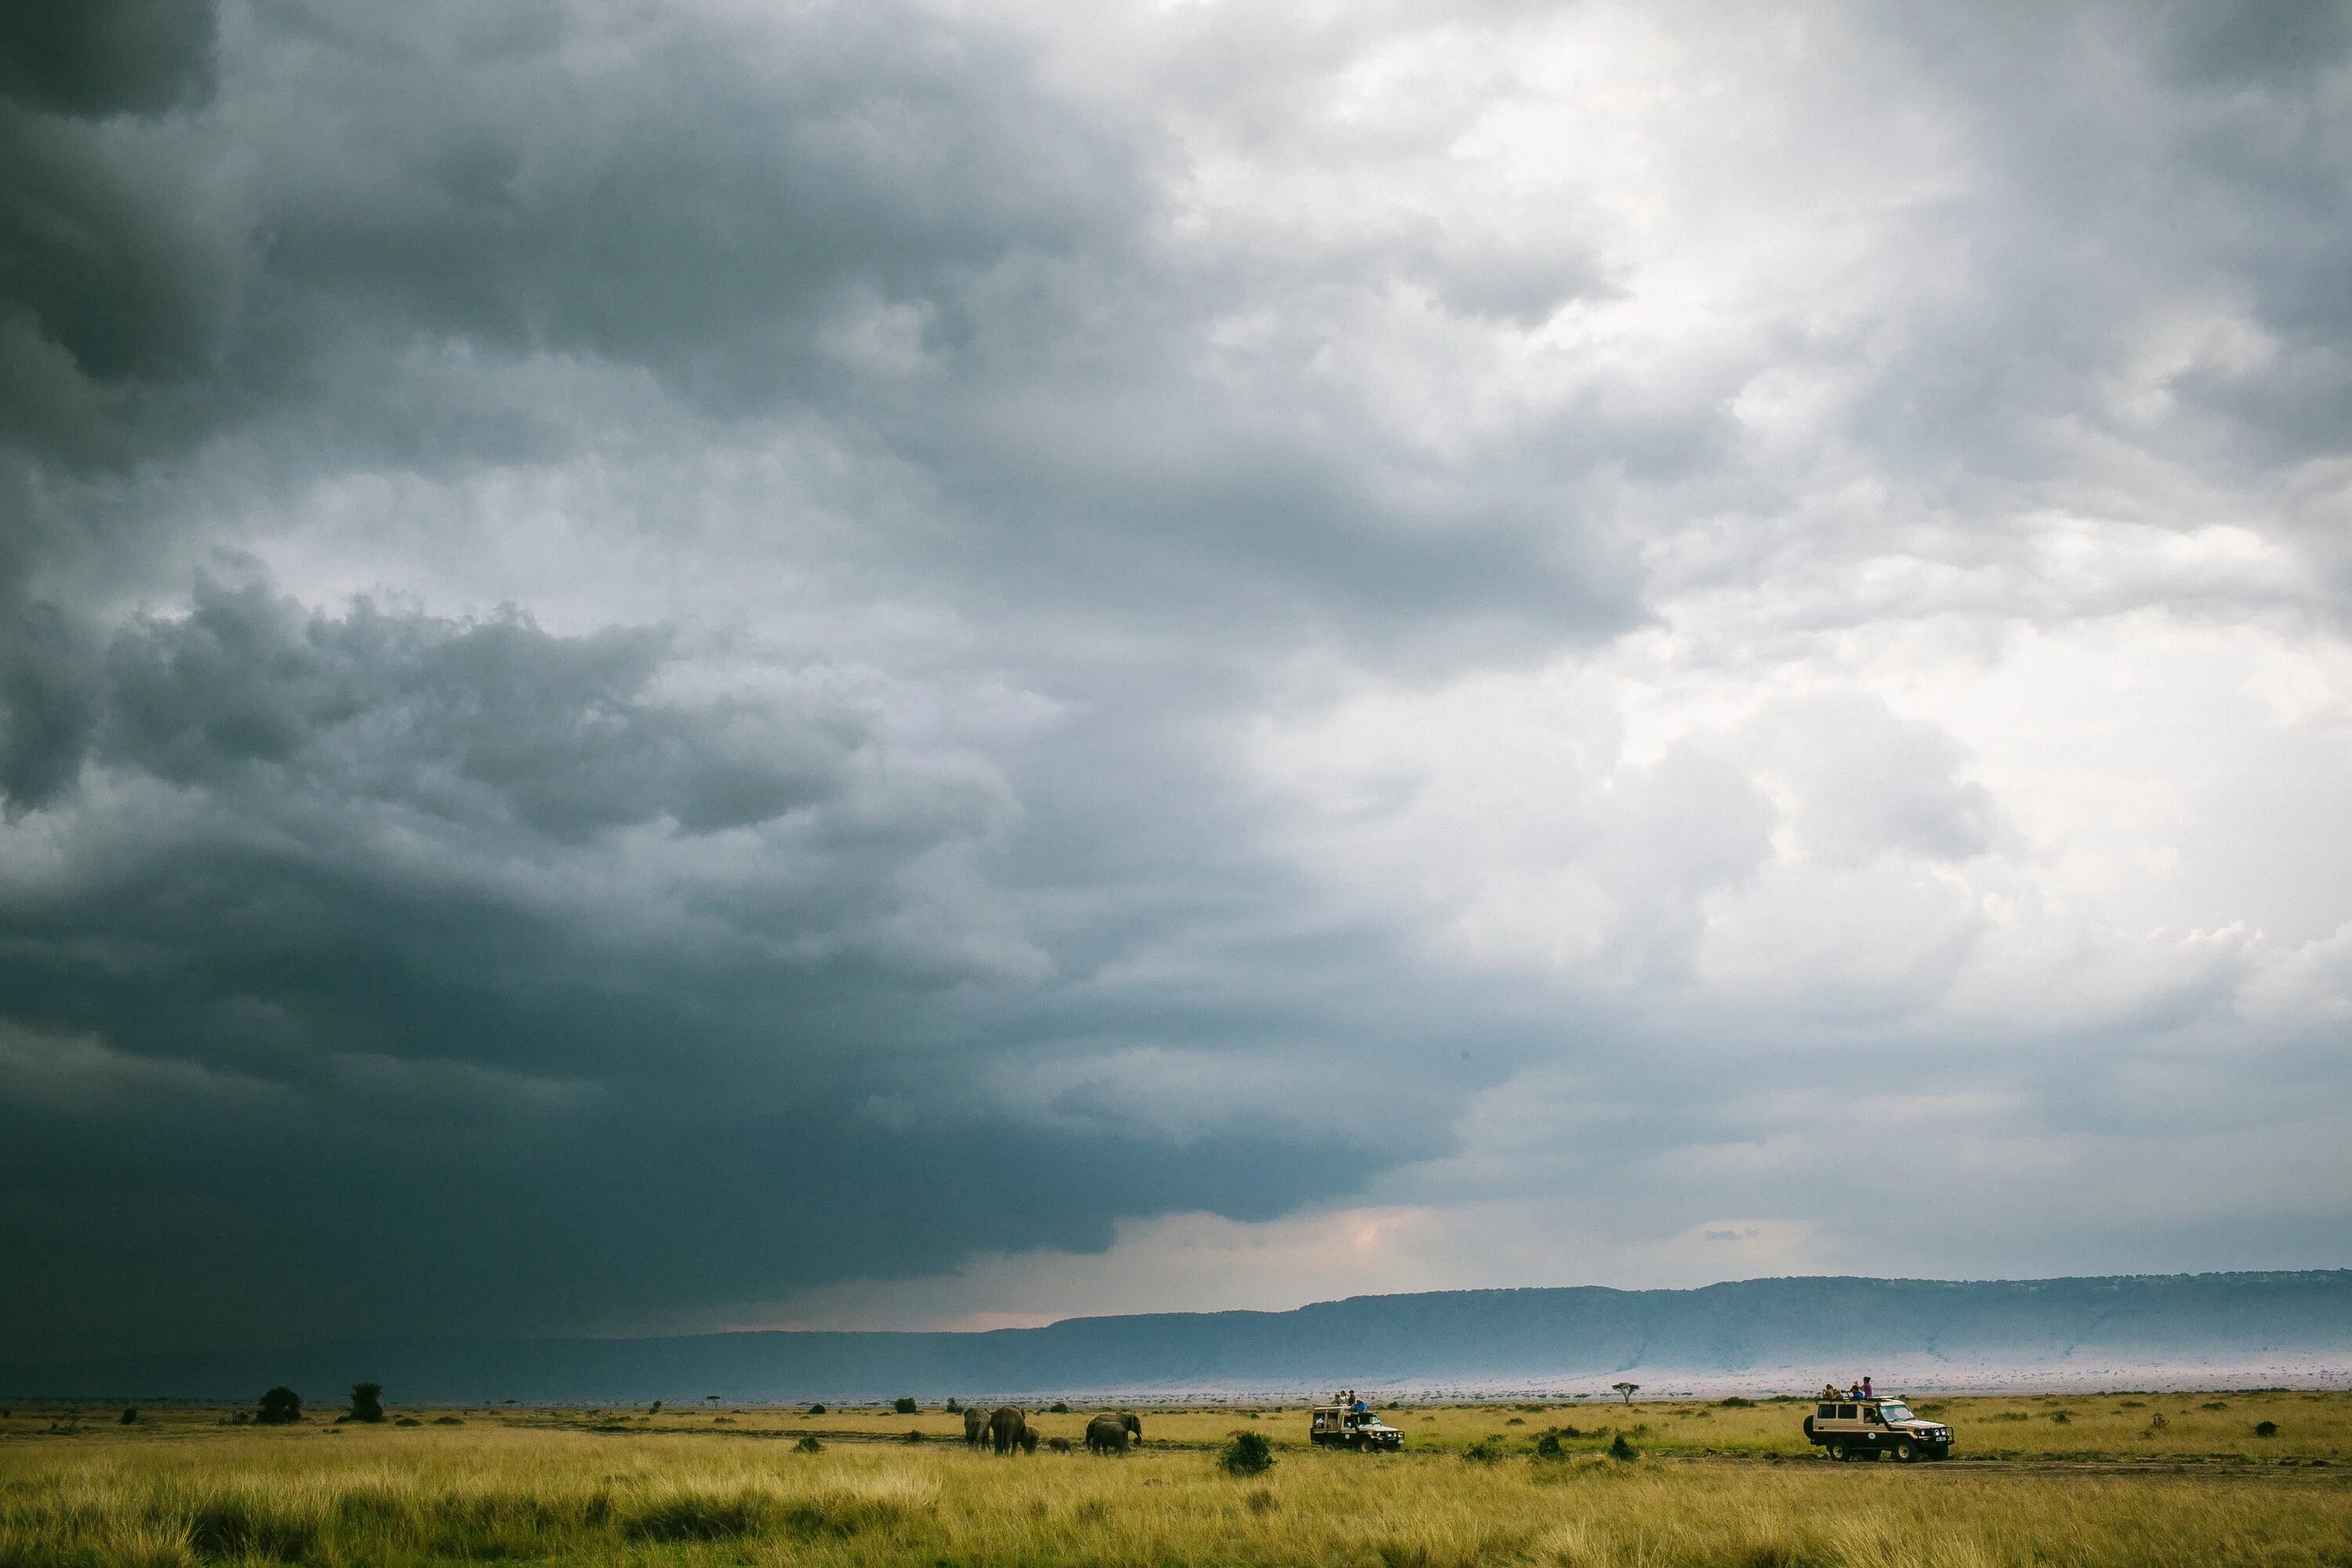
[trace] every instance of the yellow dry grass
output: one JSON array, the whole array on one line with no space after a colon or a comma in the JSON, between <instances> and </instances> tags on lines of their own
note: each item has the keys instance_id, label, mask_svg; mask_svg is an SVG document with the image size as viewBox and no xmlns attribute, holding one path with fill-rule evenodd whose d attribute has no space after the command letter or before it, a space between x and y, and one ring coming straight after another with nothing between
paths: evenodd
<instances>
[{"instance_id":1,"label":"yellow dry grass","mask_svg":"<svg viewBox=\"0 0 2352 1568\"><path fill-rule=\"evenodd\" d=\"M1664 1405L1607 1410L1463 1406L1399 1411L1418 1451L1369 1458L1282 1447L1274 1470L1249 1479L1222 1474L1204 1445L1240 1426L1296 1445L1299 1414L1146 1411L1147 1447L1122 1460L1049 1454L1000 1459L951 1444L872 1440L916 1426L945 1435L950 1419L857 1415L783 1420L752 1410L680 1415L646 1430L591 1432L585 1413L467 1414L464 1426L223 1428L217 1412L146 1413L140 1426L50 1433L56 1412L26 1413L0 1426L0 1567L120 1563L176 1568L213 1562L419 1564L478 1561L783 1564L1246 1563L1435 1568L1473 1564L2352 1564L2352 1470L2327 1463L2352 1424L2352 1398L2224 1395L1947 1402L1959 1430L2012 1430L2040 1445L2023 1460L1838 1467L1808 1456L1733 1458L1743 1444L1781 1444L1801 1410ZM1460 1446L1490 1434L1524 1448L1549 1426L1648 1427L1642 1460L1612 1462L1579 1439L1566 1460L1466 1461ZM2211 1432L2207 1451L2118 1451L2157 1410L2168 1415L2158 1436ZM2273 1419L2281 1432L2242 1459L2229 1425ZM822 1454L800 1453L788 1436L804 1425L834 1432ZM1040 1418L1048 1432L1078 1431L1076 1415ZM1705 1426L1706 1443L1669 1435Z\"/></svg>"}]
</instances>

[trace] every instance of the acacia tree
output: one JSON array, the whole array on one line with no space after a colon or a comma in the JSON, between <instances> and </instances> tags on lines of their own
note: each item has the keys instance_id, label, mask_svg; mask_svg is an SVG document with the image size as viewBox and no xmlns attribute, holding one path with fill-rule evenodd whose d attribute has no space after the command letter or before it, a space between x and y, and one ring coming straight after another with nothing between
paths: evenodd
<instances>
[{"instance_id":1,"label":"acacia tree","mask_svg":"<svg viewBox=\"0 0 2352 1568\"><path fill-rule=\"evenodd\" d=\"M350 1416L355 1422L380 1424L386 1418L381 1403L382 1386L373 1382L359 1382L351 1386Z\"/></svg>"},{"instance_id":2,"label":"acacia tree","mask_svg":"<svg viewBox=\"0 0 2352 1568\"><path fill-rule=\"evenodd\" d=\"M1612 1389L1622 1396L1625 1404L1630 1408L1633 1395L1641 1386L1637 1384L1621 1381L1612 1384Z\"/></svg>"},{"instance_id":3,"label":"acacia tree","mask_svg":"<svg viewBox=\"0 0 2352 1568\"><path fill-rule=\"evenodd\" d=\"M299 1394L289 1387L281 1385L268 1390L260 1397L255 1419L260 1424L270 1425L294 1424L301 1419L302 1402Z\"/></svg>"}]
</instances>

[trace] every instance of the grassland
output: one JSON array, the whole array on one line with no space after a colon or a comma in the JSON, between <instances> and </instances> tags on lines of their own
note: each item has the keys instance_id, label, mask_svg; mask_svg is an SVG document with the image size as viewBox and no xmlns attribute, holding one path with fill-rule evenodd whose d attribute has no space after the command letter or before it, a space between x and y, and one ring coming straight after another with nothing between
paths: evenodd
<instances>
[{"instance_id":1,"label":"grassland","mask_svg":"<svg viewBox=\"0 0 2352 1568\"><path fill-rule=\"evenodd\" d=\"M1579 1564L2352 1564L2352 1395L2222 1394L1941 1401L1969 1458L1938 1465L1832 1465L1813 1457L1795 1430L1803 1406L1675 1404L1413 1407L1391 1411L1413 1446L1398 1458L1361 1458L1305 1449L1299 1410L1145 1410L1146 1447L1123 1460L1052 1454L1001 1458L963 1449L952 1416L755 1410L405 1412L419 1426L223 1426L221 1411L148 1411L126 1427L114 1411L18 1408L0 1423L0 1564L420 1563L486 1561L709 1564L1289 1563L1324 1565ZM1213 1448L1234 1429L1258 1430L1277 1445L1274 1469L1245 1479L1218 1470ZM1562 1459L1534 1458L1537 1438L1572 1426ZM1084 1413L1037 1417L1046 1434L1076 1436ZM1643 1454L1626 1462L1601 1451L1622 1432Z\"/></svg>"}]
</instances>

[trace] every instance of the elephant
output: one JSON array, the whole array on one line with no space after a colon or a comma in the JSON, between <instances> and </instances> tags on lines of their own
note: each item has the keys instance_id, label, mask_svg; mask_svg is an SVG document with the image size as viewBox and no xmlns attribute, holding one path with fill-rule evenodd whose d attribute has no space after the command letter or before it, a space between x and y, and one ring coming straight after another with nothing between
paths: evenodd
<instances>
[{"instance_id":1,"label":"elephant","mask_svg":"<svg viewBox=\"0 0 2352 1568\"><path fill-rule=\"evenodd\" d=\"M1018 1407L1000 1406L989 1415L987 1425L988 1440L994 1452L1000 1455L1009 1454L1016 1445L1024 1446L1024 1451L1034 1450L1035 1439L1026 1422L1025 1414Z\"/></svg>"},{"instance_id":2,"label":"elephant","mask_svg":"<svg viewBox=\"0 0 2352 1568\"><path fill-rule=\"evenodd\" d=\"M1046 1445L1050 1451L1059 1454L1070 1453L1073 1446L1069 1439L1062 1436L1055 1436L1048 1439Z\"/></svg>"},{"instance_id":3,"label":"elephant","mask_svg":"<svg viewBox=\"0 0 2352 1568\"><path fill-rule=\"evenodd\" d=\"M964 1427L964 1439L969 1447L980 1447L988 1441L988 1415L976 1408L968 1408L963 1411Z\"/></svg>"},{"instance_id":4,"label":"elephant","mask_svg":"<svg viewBox=\"0 0 2352 1568\"><path fill-rule=\"evenodd\" d=\"M1018 1441L1024 1453L1034 1455L1039 1444L1039 1435L1035 1429L1024 1426Z\"/></svg>"},{"instance_id":5,"label":"elephant","mask_svg":"<svg viewBox=\"0 0 2352 1568\"><path fill-rule=\"evenodd\" d=\"M1139 1419L1133 1412L1122 1412L1116 1415L1105 1414L1092 1418L1087 1426L1086 1440L1089 1451L1096 1454L1109 1452L1124 1453L1129 1446L1130 1436L1139 1443L1141 1436Z\"/></svg>"}]
</instances>

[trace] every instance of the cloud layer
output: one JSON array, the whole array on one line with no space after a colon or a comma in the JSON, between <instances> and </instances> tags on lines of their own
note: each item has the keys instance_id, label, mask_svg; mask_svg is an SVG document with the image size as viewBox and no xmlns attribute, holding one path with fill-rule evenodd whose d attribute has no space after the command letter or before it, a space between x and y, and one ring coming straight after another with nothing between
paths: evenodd
<instances>
[{"instance_id":1,"label":"cloud layer","mask_svg":"<svg viewBox=\"0 0 2352 1568\"><path fill-rule=\"evenodd\" d=\"M982 1321L1446 1284L1670 1283L1790 1269L1937 1274L2341 1265L2352 1006L2352 40L2335 8L2080 9L1926 21L1838 5L1730 19L1708 8L772 7L602 0L505 8L114 2L0 30L0 1253L29 1262L0 1329L48 1354L352 1331ZM1887 1163L1858 1189L1837 1158L1859 1144Z\"/></svg>"}]
</instances>

